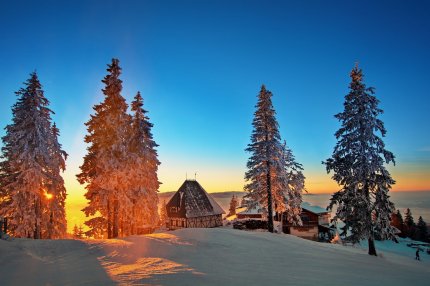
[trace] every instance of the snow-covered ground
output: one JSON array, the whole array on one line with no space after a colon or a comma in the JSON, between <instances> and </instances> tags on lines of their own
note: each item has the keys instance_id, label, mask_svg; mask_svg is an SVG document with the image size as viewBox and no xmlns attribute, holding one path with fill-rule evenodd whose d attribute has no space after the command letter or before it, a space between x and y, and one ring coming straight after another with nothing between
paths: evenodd
<instances>
[{"instance_id":1,"label":"snow-covered ground","mask_svg":"<svg viewBox=\"0 0 430 286\"><path fill-rule=\"evenodd\" d=\"M430 255L421 252L422 261L414 261L414 249L388 242L377 245L380 256L372 257L359 247L351 247L313 242L287 235L242 231L224 228L215 229L187 229L142 236L134 236L117 240L59 240L55 241L18 239L11 241L0 241L0 285L177 285L349 285L428 285L430 277Z\"/></svg>"}]
</instances>

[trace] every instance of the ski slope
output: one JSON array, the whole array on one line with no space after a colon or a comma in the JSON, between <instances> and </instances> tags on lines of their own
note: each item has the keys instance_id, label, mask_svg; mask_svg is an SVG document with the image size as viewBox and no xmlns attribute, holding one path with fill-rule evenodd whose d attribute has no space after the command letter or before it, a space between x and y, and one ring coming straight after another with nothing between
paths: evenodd
<instances>
[{"instance_id":1,"label":"ski slope","mask_svg":"<svg viewBox=\"0 0 430 286\"><path fill-rule=\"evenodd\" d=\"M399 251L399 245L393 245L394 251L390 251L390 243L385 242L378 258L370 256L362 248L312 242L288 235L241 231L224 228L214 229L187 229L114 240L37 240L17 239L10 241L0 241L0 285L203 285L391 285L427 285L430 277L430 256L422 252L422 261L414 261L414 249Z\"/></svg>"}]
</instances>

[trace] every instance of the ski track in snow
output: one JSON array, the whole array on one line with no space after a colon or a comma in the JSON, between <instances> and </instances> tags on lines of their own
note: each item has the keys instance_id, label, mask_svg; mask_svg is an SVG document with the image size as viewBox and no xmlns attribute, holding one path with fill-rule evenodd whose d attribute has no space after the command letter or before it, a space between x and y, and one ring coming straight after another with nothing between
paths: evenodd
<instances>
[{"instance_id":1,"label":"ski track in snow","mask_svg":"<svg viewBox=\"0 0 430 286\"><path fill-rule=\"evenodd\" d=\"M355 247L320 243L304 240L293 236L258 232L251 232L222 228L216 229L189 229L109 240L40 240L16 239L12 241L0 241L0 285L173 285L348 285L427 285L430 277L430 256L422 252L420 262L414 260L415 251L411 248L389 242L377 243L379 257L368 256L364 245Z\"/></svg>"}]
</instances>

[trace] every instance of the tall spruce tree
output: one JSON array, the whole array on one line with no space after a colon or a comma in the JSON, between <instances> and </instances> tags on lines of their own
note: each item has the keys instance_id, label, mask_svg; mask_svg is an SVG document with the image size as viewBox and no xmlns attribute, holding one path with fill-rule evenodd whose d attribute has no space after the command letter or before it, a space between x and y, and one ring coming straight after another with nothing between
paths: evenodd
<instances>
[{"instance_id":1,"label":"tall spruce tree","mask_svg":"<svg viewBox=\"0 0 430 286\"><path fill-rule=\"evenodd\" d=\"M65 170L65 161L67 158L68 154L61 149L61 144L58 142L59 130L54 122L51 130L52 140L50 145L51 163L49 167L51 177L48 185L47 186L47 191L44 198L48 200L49 207L45 212L46 220L46 233L45 237L52 239L56 239L65 237L67 230L67 225L65 207L65 202L67 194L61 172Z\"/></svg>"},{"instance_id":2,"label":"tall spruce tree","mask_svg":"<svg viewBox=\"0 0 430 286\"><path fill-rule=\"evenodd\" d=\"M230 202L229 207L229 211L228 216L236 215L236 209L238 205L238 200L236 196L234 195L233 195Z\"/></svg>"},{"instance_id":3,"label":"tall spruce tree","mask_svg":"<svg viewBox=\"0 0 430 286\"><path fill-rule=\"evenodd\" d=\"M394 163L394 155L385 149L385 145L382 139L376 133L380 133L383 138L387 134L383 123L378 117L383 111L378 107L379 101L374 95L374 88L364 85L362 70L357 66L352 69L351 74L350 92L345 96L344 111L334 116L341 122L341 127L335 134L337 141L332 156L324 162L328 173L333 172L332 178L341 186L341 190L333 194L328 208L332 209L334 205L338 206L333 221L341 220L345 223L341 233L349 241L356 243L363 239L368 239L369 255L377 255L374 240L375 236L385 239L394 237L394 230L390 225L390 216L395 206L389 199L388 191L395 182L383 164Z\"/></svg>"},{"instance_id":4,"label":"tall spruce tree","mask_svg":"<svg viewBox=\"0 0 430 286\"><path fill-rule=\"evenodd\" d=\"M282 171L282 168L279 168L279 154L282 153L281 148L278 122L275 117L275 111L271 99L272 93L266 89L263 84L259 94L253 121L253 129L251 137L251 142L245 150L252 154L247 163L248 170L245 174L245 178L248 182L243 189L248 192L247 196L251 199L253 203L259 203L264 209L268 219L268 231L273 233L273 216L272 175L276 171Z\"/></svg>"},{"instance_id":5,"label":"tall spruce tree","mask_svg":"<svg viewBox=\"0 0 430 286\"><path fill-rule=\"evenodd\" d=\"M402 215L400 211L398 209L396 213L392 213L391 218L391 225L397 228L400 232L399 236L402 236L402 238L405 234L405 227Z\"/></svg>"},{"instance_id":6,"label":"tall spruce tree","mask_svg":"<svg viewBox=\"0 0 430 286\"><path fill-rule=\"evenodd\" d=\"M158 191L160 183L157 174L159 163L157 151L158 144L154 141L151 129L154 125L150 122L146 111L143 107L143 99L139 91L135 96L131 109L133 113L130 139L130 152L134 157L135 168L133 168L134 176L132 199L134 203L133 210L135 216L133 219L136 225L150 225L155 226L159 223L158 208Z\"/></svg>"},{"instance_id":7,"label":"tall spruce tree","mask_svg":"<svg viewBox=\"0 0 430 286\"><path fill-rule=\"evenodd\" d=\"M61 146L58 142L58 128L51 126L51 116L52 112L49 108L49 102L45 95L36 72L33 72L25 83L25 87L16 92L18 99L12 110L12 124L6 126L6 135L2 138L4 145L2 149L2 156L3 160L0 164L0 203L0 214L9 218L10 230L13 236L19 237L46 238L59 238L64 236L66 227L64 205L66 192L60 172L65 169L65 163L66 153L61 150ZM54 195L55 200L49 200Z\"/></svg>"},{"instance_id":8,"label":"tall spruce tree","mask_svg":"<svg viewBox=\"0 0 430 286\"><path fill-rule=\"evenodd\" d=\"M160 211L160 224L161 226L165 226L168 219L167 212L166 200L164 199L161 206Z\"/></svg>"},{"instance_id":9,"label":"tall spruce tree","mask_svg":"<svg viewBox=\"0 0 430 286\"><path fill-rule=\"evenodd\" d=\"M95 234L99 234L101 230L106 231L109 238L117 238L120 234L120 217L124 214L129 214L127 208L130 204L128 193L130 187L128 178L128 137L130 133L131 118L127 113L127 105L124 98L121 94L122 88L122 82L119 78L121 71L118 59L113 59L107 69L108 73L102 81L106 85L102 91L105 97L103 102L94 106L95 113L86 124L88 133L85 137L85 142L89 145L87 154L81 167L81 173L77 175L80 184L87 184L85 197L89 201L87 206L83 210L87 216L93 216L97 213L101 214L99 218L92 218L85 223Z\"/></svg>"},{"instance_id":10,"label":"tall spruce tree","mask_svg":"<svg viewBox=\"0 0 430 286\"><path fill-rule=\"evenodd\" d=\"M302 199L302 194L305 190L305 178L302 172L304 167L296 161L291 149L288 148L284 140L282 147L282 154L280 154L282 170L275 178L274 191L273 193L276 213L280 214L285 213L286 215L286 220L293 225L301 225L302 223L300 216ZM281 216L282 219L284 216Z\"/></svg>"},{"instance_id":11,"label":"tall spruce tree","mask_svg":"<svg viewBox=\"0 0 430 286\"><path fill-rule=\"evenodd\" d=\"M301 192L303 189L298 182L297 171L301 168L299 164L295 163L291 150L282 145L280 136L278 123L275 116L276 114L271 99L272 93L266 89L263 84L259 94L253 121L253 130L251 136L251 142L245 150L252 153L247 163L248 170L245 174L245 178L247 182L244 188L248 193L247 196L253 204L260 204L267 215L268 219L268 228L269 232L273 232L273 211L279 212L288 211L290 212L289 218L295 222L300 223L297 212L300 213ZM292 166L297 170L291 170ZM300 177L304 180L304 176Z\"/></svg>"},{"instance_id":12,"label":"tall spruce tree","mask_svg":"<svg viewBox=\"0 0 430 286\"><path fill-rule=\"evenodd\" d=\"M406 235L411 238L414 238L415 235L416 225L411 211L410 208L407 208L405 212L404 220L405 228Z\"/></svg>"},{"instance_id":13,"label":"tall spruce tree","mask_svg":"<svg viewBox=\"0 0 430 286\"><path fill-rule=\"evenodd\" d=\"M420 216L416 227L416 239L420 241L427 241L428 239L428 230L426 222L423 220L422 216Z\"/></svg>"}]
</instances>

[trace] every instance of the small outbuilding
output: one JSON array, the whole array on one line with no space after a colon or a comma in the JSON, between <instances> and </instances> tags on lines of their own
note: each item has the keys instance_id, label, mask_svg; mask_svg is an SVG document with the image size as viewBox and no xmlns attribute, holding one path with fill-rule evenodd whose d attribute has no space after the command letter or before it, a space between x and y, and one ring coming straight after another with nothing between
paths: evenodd
<instances>
[{"instance_id":1,"label":"small outbuilding","mask_svg":"<svg viewBox=\"0 0 430 286\"><path fill-rule=\"evenodd\" d=\"M168 218L166 224L167 224L167 228L172 230L180 228L209 228L222 226L222 216L225 212L214 199L211 195L207 193L199 183L195 180L186 180L166 205L166 210Z\"/></svg>"}]
</instances>

